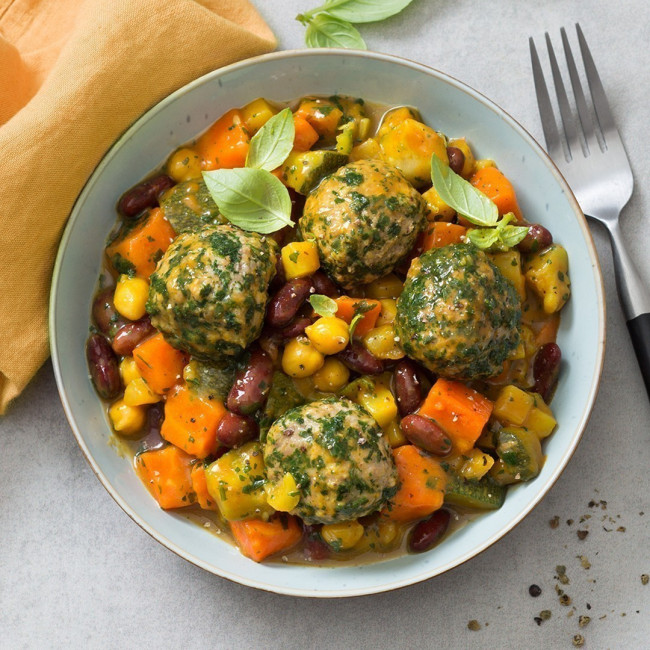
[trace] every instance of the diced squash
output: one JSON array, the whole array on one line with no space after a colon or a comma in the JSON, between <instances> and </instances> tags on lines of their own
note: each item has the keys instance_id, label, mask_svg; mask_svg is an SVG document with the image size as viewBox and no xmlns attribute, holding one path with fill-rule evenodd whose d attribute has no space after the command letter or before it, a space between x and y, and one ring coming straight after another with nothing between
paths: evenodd
<instances>
[{"instance_id":1,"label":"diced squash","mask_svg":"<svg viewBox=\"0 0 650 650\"><path fill-rule=\"evenodd\" d=\"M135 461L136 473L163 510L182 507L190 505L196 500L196 494L192 488L191 472L192 457L176 447L171 445L164 448L144 452L136 456Z\"/></svg>"},{"instance_id":2,"label":"diced squash","mask_svg":"<svg viewBox=\"0 0 650 650\"><path fill-rule=\"evenodd\" d=\"M175 231L165 218L160 208L154 208L138 220L135 225L129 224L122 227L117 236L106 249L106 255L112 266L118 273L129 275L135 275L141 278L148 278L155 269L157 263L172 242L176 235Z\"/></svg>"},{"instance_id":3,"label":"diced squash","mask_svg":"<svg viewBox=\"0 0 650 650\"><path fill-rule=\"evenodd\" d=\"M302 538L302 530L295 517L280 514L267 521L260 519L249 519L242 521L230 521L230 527L234 538L242 554L256 562L260 562L272 555L281 551L287 550L294 546Z\"/></svg>"},{"instance_id":4,"label":"diced squash","mask_svg":"<svg viewBox=\"0 0 650 650\"><path fill-rule=\"evenodd\" d=\"M354 548L364 535L364 527L358 521L354 520L324 525L321 530L321 535L326 543L336 552L349 549Z\"/></svg>"},{"instance_id":5,"label":"diced squash","mask_svg":"<svg viewBox=\"0 0 650 650\"><path fill-rule=\"evenodd\" d=\"M535 434L538 438L543 439L549 436L558 424L553 415L545 412L539 408L533 406L526 420L523 424L527 429Z\"/></svg>"},{"instance_id":6,"label":"diced squash","mask_svg":"<svg viewBox=\"0 0 650 650\"><path fill-rule=\"evenodd\" d=\"M291 473L285 473L281 481L273 486L268 481L265 485L265 491L269 505L276 511L288 512L294 509L300 503L300 491L296 483L295 479Z\"/></svg>"},{"instance_id":7,"label":"diced squash","mask_svg":"<svg viewBox=\"0 0 650 650\"><path fill-rule=\"evenodd\" d=\"M394 299L382 299L379 301L381 304L381 312L376 322L376 327L394 323L397 313L397 301Z\"/></svg>"},{"instance_id":8,"label":"diced squash","mask_svg":"<svg viewBox=\"0 0 650 650\"><path fill-rule=\"evenodd\" d=\"M427 210L426 216L428 220L432 222L437 221L451 221L456 214L456 211L444 202L435 188L433 186L421 195L426 200Z\"/></svg>"},{"instance_id":9,"label":"diced squash","mask_svg":"<svg viewBox=\"0 0 650 650\"><path fill-rule=\"evenodd\" d=\"M354 146L357 132L357 123L354 121L350 121L340 126L340 131L336 137L336 143L335 148L337 152L346 155L350 155Z\"/></svg>"},{"instance_id":10,"label":"diced squash","mask_svg":"<svg viewBox=\"0 0 650 650\"><path fill-rule=\"evenodd\" d=\"M317 98L317 99L303 99L295 113L306 119L322 138L326 139L334 139L340 121L343 116L343 112L331 100Z\"/></svg>"},{"instance_id":11,"label":"diced squash","mask_svg":"<svg viewBox=\"0 0 650 650\"><path fill-rule=\"evenodd\" d=\"M207 489L207 484L205 474L205 467L203 462L193 464L191 472L192 487L196 495L196 501L202 509L214 511L218 511L218 507L215 500L212 498Z\"/></svg>"},{"instance_id":12,"label":"diced squash","mask_svg":"<svg viewBox=\"0 0 650 650\"><path fill-rule=\"evenodd\" d=\"M518 426L523 425L535 403L534 397L528 393L513 385L507 385L502 388L494 404L493 415L504 424L510 424Z\"/></svg>"},{"instance_id":13,"label":"diced squash","mask_svg":"<svg viewBox=\"0 0 650 650\"><path fill-rule=\"evenodd\" d=\"M432 248L438 248L462 242L467 230L464 226L443 222L436 222L425 228L422 244L422 252L430 250Z\"/></svg>"},{"instance_id":14,"label":"diced squash","mask_svg":"<svg viewBox=\"0 0 650 650\"><path fill-rule=\"evenodd\" d=\"M417 109L403 106L389 110L383 117L378 132L378 136L382 136L407 119L412 119L417 121L421 121L421 119Z\"/></svg>"},{"instance_id":15,"label":"diced squash","mask_svg":"<svg viewBox=\"0 0 650 650\"><path fill-rule=\"evenodd\" d=\"M419 414L427 416L435 420L452 440L455 449L461 453L466 453L473 448L491 414L493 407L492 402L476 391L466 386L461 382L439 378L432 387L423 404L419 410Z\"/></svg>"},{"instance_id":16,"label":"diced squash","mask_svg":"<svg viewBox=\"0 0 650 650\"><path fill-rule=\"evenodd\" d=\"M488 454L478 449L473 449L467 454L467 459L460 468L459 473L464 479L471 480L480 480L491 468L494 464L494 458Z\"/></svg>"},{"instance_id":17,"label":"diced squash","mask_svg":"<svg viewBox=\"0 0 650 650\"><path fill-rule=\"evenodd\" d=\"M488 254L492 262L501 272L503 276L513 284L521 301L526 300L526 292L525 279L522 271L521 258L521 253L517 250L512 249L504 252L494 253Z\"/></svg>"},{"instance_id":18,"label":"diced squash","mask_svg":"<svg viewBox=\"0 0 650 650\"><path fill-rule=\"evenodd\" d=\"M313 274L320 267L320 263L317 245L313 242L292 242L283 247L281 251L281 257L285 275L287 280L303 277Z\"/></svg>"},{"instance_id":19,"label":"diced squash","mask_svg":"<svg viewBox=\"0 0 650 650\"><path fill-rule=\"evenodd\" d=\"M439 461L430 456L413 445L407 444L392 450L400 481L400 487L395 496L391 498L381 513L392 520L400 522L412 521L426 517L441 507L443 502L447 476Z\"/></svg>"},{"instance_id":20,"label":"diced squash","mask_svg":"<svg viewBox=\"0 0 650 650\"><path fill-rule=\"evenodd\" d=\"M295 131L293 149L302 152L307 151L318 141L319 137L318 133L305 118L298 114L294 114L293 117Z\"/></svg>"},{"instance_id":21,"label":"diced squash","mask_svg":"<svg viewBox=\"0 0 650 650\"><path fill-rule=\"evenodd\" d=\"M501 216L513 212L518 222L522 222L523 218L512 183L508 180L502 172L494 166L486 166L476 170L469 179L470 183L478 189L496 204Z\"/></svg>"},{"instance_id":22,"label":"diced squash","mask_svg":"<svg viewBox=\"0 0 650 650\"><path fill-rule=\"evenodd\" d=\"M246 105L241 111L241 116L249 133L253 135L277 112L264 98L258 98Z\"/></svg>"},{"instance_id":23,"label":"diced squash","mask_svg":"<svg viewBox=\"0 0 650 650\"><path fill-rule=\"evenodd\" d=\"M159 402L163 398L158 394L153 392L147 383L141 377L137 377L126 385L124 393L124 402L130 406L140 406Z\"/></svg>"},{"instance_id":24,"label":"diced squash","mask_svg":"<svg viewBox=\"0 0 650 650\"><path fill-rule=\"evenodd\" d=\"M157 334L141 343L134 349L133 356L138 370L141 376L146 382L153 392L163 395L170 390L172 386L179 382L182 376L183 369L187 362L186 354L170 345L161 334Z\"/></svg>"},{"instance_id":25,"label":"diced squash","mask_svg":"<svg viewBox=\"0 0 650 650\"><path fill-rule=\"evenodd\" d=\"M165 402L165 416L161 429L161 437L192 455L202 459L215 453L218 447L216 430L226 411L222 402L210 396L200 396L196 393L186 383L180 383L170 391Z\"/></svg>"},{"instance_id":26,"label":"diced squash","mask_svg":"<svg viewBox=\"0 0 650 650\"><path fill-rule=\"evenodd\" d=\"M350 162L354 162L360 160L375 160L381 158L381 150L376 138L369 138L354 146L350 154Z\"/></svg>"},{"instance_id":27,"label":"diced squash","mask_svg":"<svg viewBox=\"0 0 650 650\"><path fill-rule=\"evenodd\" d=\"M391 448L395 448L407 444L408 440L402 431L397 417L383 427L384 434Z\"/></svg>"},{"instance_id":28,"label":"diced squash","mask_svg":"<svg viewBox=\"0 0 650 650\"><path fill-rule=\"evenodd\" d=\"M303 151L292 151L282 165L279 177L287 186L292 188L300 194L305 195L312 191L325 176L332 173L347 162L348 157L335 151L326 150Z\"/></svg>"},{"instance_id":29,"label":"diced squash","mask_svg":"<svg viewBox=\"0 0 650 650\"><path fill-rule=\"evenodd\" d=\"M377 300L370 299L354 298L347 296L342 296L336 299L338 310L336 316L350 324L354 317L361 314L362 318L358 321L354 331L355 337L362 337L370 331L375 325L381 311L381 303Z\"/></svg>"},{"instance_id":30,"label":"diced squash","mask_svg":"<svg viewBox=\"0 0 650 650\"><path fill-rule=\"evenodd\" d=\"M386 426L397 417L398 411L397 405L394 397L391 391L385 386L378 382L374 382L371 378L359 383L357 392L353 399L367 411L376 421L382 427Z\"/></svg>"},{"instance_id":31,"label":"diced squash","mask_svg":"<svg viewBox=\"0 0 650 650\"><path fill-rule=\"evenodd\" d=\"M208 492L217 503L222 516L228 521L232 521L270 514L273 510L267 501L266 494L264 487L266 481L264 464L260 442L253 441L226 453L206 468L206 477Z\"/></svg>"},{"instance_id":32,"label":"diced squash","mask_svg":"<svg viewBox=\"0 0 650 650\"><path fill-rule=\"evenodd\" d=\"M400 344L392 324L385 324L374 328L367 333L363 338L363 345L374 357L384 360L397 360L403 358L405 354Z\"/></svg>"},{"instance_id":33,"label":"diced squash","mask_svg":"<svg viewBox=\"0 0 650 650\"><path fill-rule=\"evenodd\" d=\"M565 248L555 243L540 252L530 255L524 265L524 274L527 281L536 294L542 299L544 312L551 314L560 310L568 300L570 295L570 280L568 270L568 258Z\"/></svg>"},{"instance_id":34,"label":"diced squash","mask_svg":"<svg viewBox=\"0 0 650 650\"><path fill-rule=\"evenodd\" d=\"M205 133L198 138L195 148L200 158L202 170L226 169L244 167L249 148L250 136L243 119L242 111L236 109L232 109L219 118Z\"/></svg>"},{"instance_id":35,"label":"diced squash","mask_svg":"<svg viewBox=\"0 0 650 650\"><path fill-rule=\"evenodd\" d=\"M400 122L381 136L379 141L384 161L398 169L416 188L430 183L430 166L431 156L435 154L443 163L448 164L448 159L445 139L438 132L418 121L409 118Z\"/></svg>"}]
</instances>

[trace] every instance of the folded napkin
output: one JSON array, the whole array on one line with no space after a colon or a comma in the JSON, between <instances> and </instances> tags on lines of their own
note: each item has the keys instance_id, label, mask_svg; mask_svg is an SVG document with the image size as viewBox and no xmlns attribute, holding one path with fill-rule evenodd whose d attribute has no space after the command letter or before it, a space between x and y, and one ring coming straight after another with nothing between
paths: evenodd
<instances>
[{"instance_id":1,"label":"folded napkin","mask_svg":"<svg viewBox=\"0 0 650 650\"><path fill-rule=\"evenodd\" d=\"M71 208L84 183L113 141L142 113L166 95L195 78L222 65L273 50L276 44L273 34L247 0L0 0L0 275L0 414L4 412L9 401L19 394L48 356L47 305L51 273L59 239Z\"/></svg>"}]
</instances>

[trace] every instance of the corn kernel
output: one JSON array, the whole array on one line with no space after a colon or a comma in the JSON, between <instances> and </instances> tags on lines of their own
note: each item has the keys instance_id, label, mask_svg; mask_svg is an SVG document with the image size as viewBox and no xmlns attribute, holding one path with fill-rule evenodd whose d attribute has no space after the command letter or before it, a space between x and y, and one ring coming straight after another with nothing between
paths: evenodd
<instances>
[{"instance_id":1,"label":"corn kernel","mask_svg":"<svg viewBox=\"0 0 650 650\"><path fill-rule=\"evenodd\" d=\"M364 528L357 520L332 524L327 524L322 527L321 534L324 540L336 551L351 549L360 541L364 534Z\"/></svg>"},{"instance_id":2,"label":"corn kernel","mask_svg":"<svg viewBox=\"0 0 650 650\"><path fill-rule=\"evenodd\" d=\"M473 449L467 455L468 457L459 470L460 475L464 478L470 480L479 480L491 469L495 462L492 456L483 452L478 449Z\"/></svg>"},{"instance_id":3,"label":"corn kernel","mask_svg":"<svg viewBox=\"0 0 650 650\"><path fill-rule=\"evenodd\" d=\"M273 486L267 482L265 487L267 502L277 511L288 512L294 509L298 504L300 500L300 494L295 479L291 473L285 473L281 481Z\"/></svg>"},{"instance_id":4,"label":"corn kernel","mask_svg":"<svg viewBox=\"0 0 650 650\"><path fill-rule=\"evenodd\" d=\"M122 381L125 386L134 380L141 377L136 365L135 360L132 356L127 356L122 359L119 366L119 371Z\"/></svg>"},{"instance_id":5,"label":"corn kernel","mask_svg":"<svg viewBox=\"0 0 650 650\"><path fill-rule=\"evenodd\" d=\"M533 396L513 385L507 385L502 388L494 404L493 415L502 422L519 426L523 424L534 405L534 400Z\"/></svg>"},{"instance_id":6,"label":"corn kernel","mask_svg":"<svg viewBox=\"0 0 650 650\"><path fill-rule=\"evenodd\" d=\"M296 378L302 378L311 376L324 365L324 358L323 354L316 350L308 338L301 336L290 340L285 347L282 358L282 367L285 373L290 376Z\"/></svg>"},{"instance_id":7,"label":"corn kernel","mask_svg":"<svg viewBox=\"0 0 650 650\"><path fill-rule=\"evenodd\" d=\"M139 377L127 384L124 393L124 402L130 406L138 406L155 403L159 402L162 398L161 396L153 392L143 378Z\"/></svg>"},{"instance_id":8,"label":"corn kernel","mask_svg":"<svg viewBox=\"0 0 650 650\"><path fill-rule=\"evenodd\" d=\"M332 316L330 317L321 317L314 323L305 329L305 333L316 350L326 355L333 355L343 350L347 345L349 341L349 326L347 322L337 317Z\"/></svg>"},{"instance_id":9,"label":"corn kernel","mask_svg":"<svg viewBox=\"0 0 650 650\"><path fill-rule=\"evenodd\" d=\"M408 443L409 441L403 433L397 419L394 419L384 426L383 429L387 441L392 449Z\"/></svg>"},{"instance_id":10,"label":"corn kernel","mask_svg":"<svg viewBox=\"0 0 650 650\"><path fill-rule=\"evenodd\" d=\"M427 210L427 214L426 214L428 221L451 221L456 214L455 210L449 206L443 201L435 188L433 186L422 195L426 202Z\"/></svg>"},{"instance_id":11,"label":"corn kernel","mask_svg":"<svg viewBox=\"0 0 650 650\"><path fill-rule=\"evenodd\" d=\"M289 280L310 275L320 268L320 264L317 246L314 242L291 242L282 248L281 252L281 256L286 278Z\"/></svg>"},{"instance_id":12,"label":"corn kernel","mask_svg":"<svg viewBox=\"0 0 650 650\"><path fill-rule=\"evenodd\" d=\"M168 160L166 167L167 174L175 181L179 183L201 178L201 170L200 159L197 153L191 148L183 147L172 154Z\"/></svg>"},{"instance_id":13,"label":"corn kernel","mask_svg":"<svg viewBox=\"0 0 650 650\"><path fill-rule=\"evenodd\" d=\"M398 410L396 402L394 397L390 390L384 386L376 384L373 389L368 389L364 388L359 391L356 397L356 401L376 420L380 427L388 425L392 420L396 418Z\"/></svg>"},{"instance_id":14,"label":"corn kernel","mask_svg":"<svg viewBox=\"0 0 650 650\"><path fill-rule=\"evenodd\" d=\"M245 123L247 129L252 135L260 129L276 112L270 104L264 98L259 98L249 103L241 110L242 118Z\"/></svg>"},{"instance_id":15,"label":"corn kernel","mask_svg":"<svg viewBox=\"0 0 650 650\"><path fill-rule=\"evenodd\" d=\"M375 326L378 327L389 324L392 324L395 320L397 313L397 302L393 299L380 299L381 311L377 319Z\"/></svg>"},{"instance_id":16,"label":"corn kernel","mask_svg":"<svg viewBox=\"0 0 650 650\"><path fill-rule=\"evenodd\" d=\"M323 367L314 373L313 377L315 389L324 392L336 392L342 388L348 381L350 373L348 369L342 362L337 359L330 358L325 360Z\"/></svg>"},{"instance_id":17,"label":"corn kernel","mask_svg":"<svg viewBox=\"0 0 650 650\"><path fill-rule=\"evenodd\" d=\"M111 405L109 409L109 417L115 431L126 436L135 434L141 431L145 424L146 418L146 410L140 406L129 406L122 398Z\"/></svg>"},{"instance_id":18,"label":"corn kernel","mask_svg":"<svg viewBox=\"0 0 650 650\"><path fill-rule=\"evenodd\" d=\"M148 298L149 284L145 279L124 275L120 275L115 290L113 299L116 310L123 316L131 320L137 320L143 317L146 312L145 306Z\"/></svg>"},{"instance_id":19,"label":"corn kernel","mask_svg":"<svg viewBox=\"0 0 650 650\"><path fill-rule=\"evenodd\" d=\"M458 138L449 140L449 146L457 148L463 152L464 156L464 164L460 174L463 178L468 179L473 173L475 169L475 159L470 147L465 138Z\"/></svg>"},{"instance_id":20,"label":"corn kernel","mask_svg":"<svg viewBox=\"0 0 650 650\"><path fill-rule=\"evenodd\" d=\"M391 273L368 284L366 288L366 297L379 300L389 298L396 299L401 294L403 287L402 281L395 275Z\"/></svg>"},{"instance_id":21,"label":"corn kernel","mask_svg":"<svg viewBox=\"0 0 650 650\"><path fill-rule=\"evenodd\" d=\"M363 345L372 355L379 359L386 360L395 360L403 358L405 354L399 343L399 338L396 334L392 324L385 324L370 330L363 338Z\"/></svg>"}]
</instances>

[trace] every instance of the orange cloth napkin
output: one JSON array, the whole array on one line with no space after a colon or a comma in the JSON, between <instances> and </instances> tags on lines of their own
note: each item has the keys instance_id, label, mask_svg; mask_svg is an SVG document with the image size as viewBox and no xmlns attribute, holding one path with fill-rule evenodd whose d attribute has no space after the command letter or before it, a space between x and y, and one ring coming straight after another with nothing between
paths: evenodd
<instances>
[{"instance_id":1,"label":"orange cloth napkin","mask_svg":"<svg viewBox=\"0 0 650 650\"><path fill-rule=\"evenodd\" d=\"M10 401L20 393L48 356L47 305L51 273L61 233L71 208L84 183L113 141L142 113L166 95L200 75L234 61L273 50L277 43L271 31L247 0L0 0L0 337L0 415Z\"/></svg>"}]
</instances>

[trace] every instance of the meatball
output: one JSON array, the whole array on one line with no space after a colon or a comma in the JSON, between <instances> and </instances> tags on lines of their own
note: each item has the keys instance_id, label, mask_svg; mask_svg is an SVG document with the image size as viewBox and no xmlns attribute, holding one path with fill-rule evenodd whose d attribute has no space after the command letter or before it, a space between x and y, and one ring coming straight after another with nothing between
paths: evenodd
<instances>
[{"instance_id":1,"label":"meatball","mask_svg":"<svg viewBox=\"0 0 650 650\"><path fill-rule=\"evenodd\" d=\"M376 511L398 490L398 477L391 453L380 428L372 417L358 405L346 399L328 398L290 409L269 428L264 448L264 458L267 471L267 480L272 484L278 484L286 473L291 473L300 489L300 502L291 512L309 523L332 523L354 519Z\"/></svg>"},{"instance_id":2,"label":"meatball","mask_svg":"<svg viewBox=\"0 0 650 650\"><path fill-rule=\"evenodd\" d=\"M370 282L390 272L411 249L425 221L425 203L421 196L395 168L376 160L361 160L341 167L336 173L325 178L307 198L303 215L299 222L302 238L317 243L323 267L334 280L345 288Z\"/></svg>"},{"instance_id":3,"label":"meatball","mask_svg":"<svg viewBox=\"0 0 650 650\"><path fill-rule=\"evenodd\" d=\"M216 361L238 355L260 335L268 296L268 286L275 273L277 257L277 244L270 238L251 232L246 232L229 225L205 226L199 232L189 232L178 236L164 254L151 277L147 309L153 324L171 344L200 358Z\"/></svg>"},{"instance_id":4,"label":"meatball","mask_svg":"<svg viewBox=\"0 0 650 650\"><path fill-rule=\"evenodd\" d=\"M467 380L497 375L502 369L503 363L518 344L521 313L519 298L513 286L490 261L486 254L470 244L458 244L430 250L412 262L402 293L397 302L396 331L406 354L442 376Z\"/></svg>"}]
</instances>

